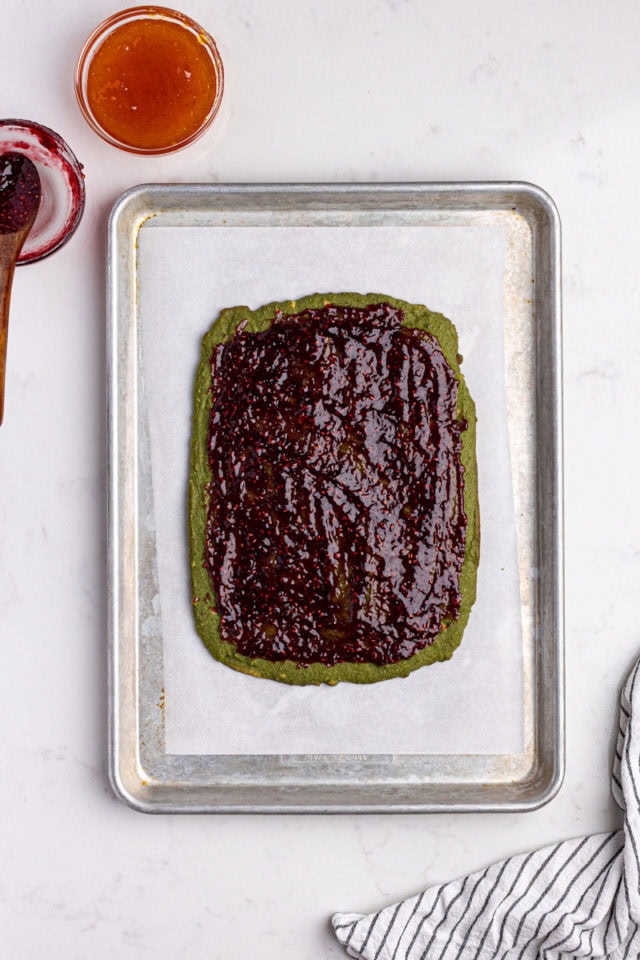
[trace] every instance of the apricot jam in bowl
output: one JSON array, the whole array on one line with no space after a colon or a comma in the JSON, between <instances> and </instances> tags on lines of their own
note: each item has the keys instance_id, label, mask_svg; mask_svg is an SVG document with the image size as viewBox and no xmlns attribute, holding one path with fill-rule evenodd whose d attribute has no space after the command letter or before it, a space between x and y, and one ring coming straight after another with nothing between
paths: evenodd
<instances>
[{"instance_id":1,"label":"apricot jam in bowl","mask_svg":"<svg viewBox=\"0 0 640 960\"><path fill-rule=\"evenodd\" d=\"M75 89L80 108L89 125L107 142L131 153L157 155L175 151L190 144L207 130L218 111L223 93L224 75L222 62L214 40L202 27L182 13L159 6L140 6L121 11L100 24L86 42L78 59L75 75Z\"/></svg>"}]
</instances>

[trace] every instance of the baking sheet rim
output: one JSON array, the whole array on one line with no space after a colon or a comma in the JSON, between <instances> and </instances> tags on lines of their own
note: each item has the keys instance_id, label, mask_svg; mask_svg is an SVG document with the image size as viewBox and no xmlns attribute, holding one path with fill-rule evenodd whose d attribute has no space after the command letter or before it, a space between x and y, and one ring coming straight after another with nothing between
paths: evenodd
<instances>
[{"instance_id":1,"label":"baking sheet rim","mask_svg":"<svg viewBox=\"0 0 640 960\"><path fill-rule=\"evenodd\" d=\"M109 222L108 347L109 459L109 775L114 792L133 807L146 812L370 812L405 812L533 809L546 803L560 788L564 771L563 615L562 550L562 476L560 310L560 224L555 206L546 193L534 185L514 182L471 183L327 184L145 184L129 189L114 205ZM140 652L135 623L135 590L123 571L136 563L135 546L127 539L131 517L122 515L123 489L135 490L137 475L127 477L127 466L133 463L125 412L135 400L135 377L123 392L120 324L124 313L128 336L135 338L135 249L138 230L147 217L168 207L178 209L196 200L201 207L216 198L218 211L225 197L244 197L254 205L261 199L287 198L289 211L294 200L331 207L329 202L362 206L362 201L406 205L417 199L428 209L472 210L492 208L488 201L501 198L500 209L506 209L505 201L525 198L547 221L547 246L542 252L549 275L541 277L553 342L552 397L551 410L553 475L547 478L555 493L551 514L540 519L541 534L551 540L554 580L546 588L556 635L545 655L546 674L536 673L537 706L536 749L543 722L540 709L543 695L547 716L553 713L553 722L544 728L547 770L543 777L532 768L530 796L524 800L493 797L495 784L487 785L486 800L475 797L449 802L415 796L415 802L391 797L383 802L368 802L367 790L379 789L383 784L356 784L352 791L359 799L341 797L342 788L332 803L330 786L320 782L296 786L296 790L312 794L291 802L291 786L269 787L255 783L253 791L264 796L238 800L231 784L162 782L148 774L141 762L138 671ZM402 794L402 789L393 784L384 786L384 792ZM444 784L419 784L427 789ZM128 623L123 623L123 610L129 614ZM534 258L540 259L541 250L534 250ZM450 786L465 787L464 781Z\"/></svg>"}]
</instances>

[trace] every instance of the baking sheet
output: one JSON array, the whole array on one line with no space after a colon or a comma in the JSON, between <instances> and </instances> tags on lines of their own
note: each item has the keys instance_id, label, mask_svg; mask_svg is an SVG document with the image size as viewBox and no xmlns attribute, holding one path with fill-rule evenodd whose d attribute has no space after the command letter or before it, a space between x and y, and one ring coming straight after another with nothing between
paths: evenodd
<instances>
[{"instance_id":1,"label":"baking sheet","mask_svg":"<svg viewBox=\"0 0 640 960\"><path fill-rule=\"evenodd\" d=\"M545 194L526 185L247 186L138 187L116 206L111 225L112 580L111 777L117 792L140 810L283 809L489 809L538 806L558 788L562 770L562 665L559 410L557 215ZM202 336L220 308L245 302L248 306L330 290L387 293L444 312L458 327L465 375L477 405L482 547L477 600L461 645L452 660L379 685L294 688L237 674L212 659L195 633L189 601L186 506L192 386Z\"/></svg>"}]
</instances>

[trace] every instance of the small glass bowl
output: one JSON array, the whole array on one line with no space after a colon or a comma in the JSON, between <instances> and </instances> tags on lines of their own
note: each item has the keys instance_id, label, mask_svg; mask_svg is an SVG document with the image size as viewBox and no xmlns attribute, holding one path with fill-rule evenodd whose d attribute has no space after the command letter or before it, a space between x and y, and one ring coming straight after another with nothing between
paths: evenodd
<instances>
[{"instance_id":1,"label":"small glass bowl","mask_svg":"<svg viewBox=\"0 0 640 960\"><path fill-rule=\"evenodd\" d=\"M200 137L209 128L218 112L223 94L224 78L223 64L214 40L201 26L185 14L165 7L145 5L125 9L103 21L88 38L79 55L75 72L75 93L81 111L86 121L101 138L112 145L131 153L141 155L162 155L182 149ZM212 74L215 78L216 92L212 106L200 124L179 142L150 147L142 147L119 140L103 127L93 111L88 94L88 76L93 57L104 42L122 26L133 21L146 19L159 20L178 25L195 37L209 56Z\"/></svg>"},{"instance_id":2,"label":"small glass bowl","mask_svg":"<svg viewBox=\"0 0 640 960\"><path fill-rule=\"evenodd\" d=\"M16 119L0 120L0 153L19 153L28 157L35 165L41 181L41 200L37 215L17 261L18 265L35 262L52 254L68 241L77 228L83 214L85 203L85 192L83 168L65 141L51 129L35 122Z\"/></svg>"}]
</instances>

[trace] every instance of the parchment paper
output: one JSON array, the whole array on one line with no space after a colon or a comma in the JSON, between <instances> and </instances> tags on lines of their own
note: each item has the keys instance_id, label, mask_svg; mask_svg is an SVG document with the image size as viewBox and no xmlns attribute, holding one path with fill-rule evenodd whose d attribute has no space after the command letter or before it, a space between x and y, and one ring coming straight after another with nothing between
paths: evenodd
<instances>
[{"instance_id":1,"label":"parchment paper","mask_svg":"<svg viewBox=\"0 0 640 960\"><path fill-rule=\"evenodd\" d=\"M242 754L517 753L523 749L523 666L513 497L508 448L503 333L503 283L507 231L500 221L455 225L384 227L247 227L162 226L151 220L139 231L139 299L144 397L149 422L165 675L166 752L181 754ZM465 377L478 410L478 455L482 542L477 599L461 645L451 661L423 668L408 677L370 685L341 684L336 687L292 687L240 674L212 659L196 632L191 611L187 530L187 493L193 381L203 335L221 308L246 303L251 309L271 301L330 291L380 292L425 305L448 316L458 328Z\"/></svg>"}]
</instances>

